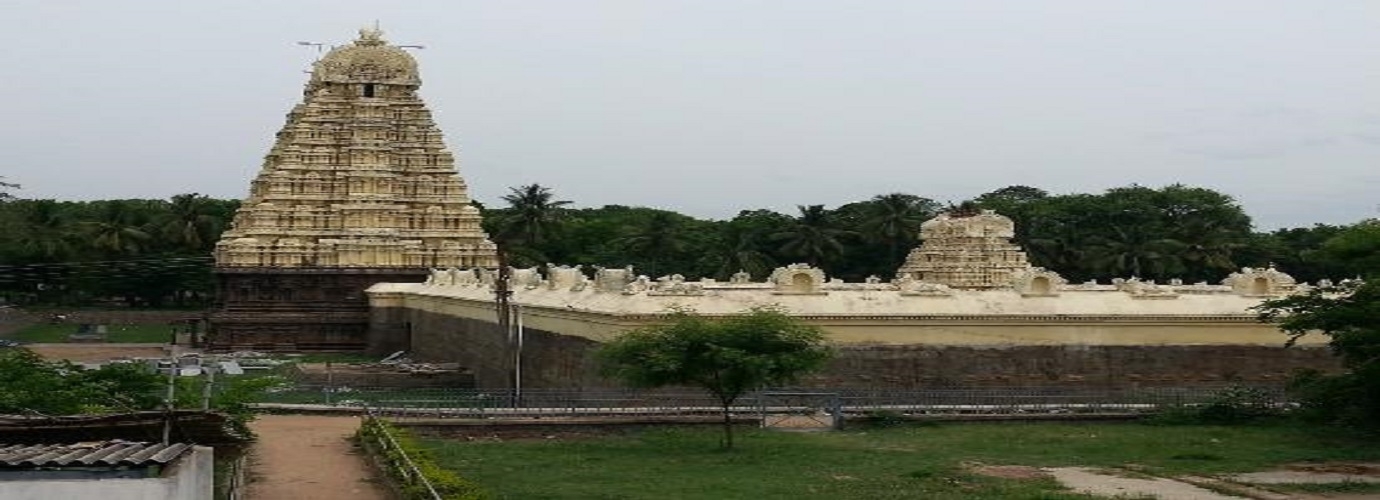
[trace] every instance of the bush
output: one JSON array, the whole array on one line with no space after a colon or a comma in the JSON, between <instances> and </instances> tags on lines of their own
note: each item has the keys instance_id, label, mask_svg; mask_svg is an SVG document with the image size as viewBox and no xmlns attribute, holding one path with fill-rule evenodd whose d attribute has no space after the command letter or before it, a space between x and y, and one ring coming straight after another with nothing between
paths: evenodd
<instances>
[{"instance_id":1,"label":"bush","mask_svg":"<svg viewBox=\"0 0 1380 500\"><path fill-rule=\"evenodd\" d=\"M387 423L373 418L367 418L357 434L357 439L369 453L373 456L395 484L399 486L402 498L406 500L432 500L424 484L406 476L403 470L408 458L421 474L442 498L460 500L488 500L491 496L475 483L437 465L429 452L420 446L410 434ZM399 448L379 446L379 441L387 439L386 435L391 435Z\"/></svg>"},{"instance_id":2,"label":"bush","mask_svg":"<svg viewBox=\"0 0 1380 500\"><path fill-rule=\"evenodd\" d=\"M1215 393L1209 401L1204 404L1177 406L1162 410L1151 416L1147 423L1162 425L1236 425L1254 422L1264 418L1280 415L1269 392L1258 388L1237 386L1232 386Z\"/></svg>"},{"instance_id":3,"label":"bush","mask_svg":"<svg viewBox=\"0 0 1380 500\"><path fill-rule=\"evenodd\" d=\"M1291 380L1290 391L1302 403L1297 415L1306 422L1331 424L1374 429L1380 426L1375 417L1380 414L1380 385L1375 382L1374 377L1380 376L1380 370L1371 367L1372 374L1362 370L1338 375L1327 375L1315 370L1302 371Z\"/></svg>"},{"instance_id":4,"label":"bush","mask_svg":"<svg viewBox=\"0 0 1380 500\"><path fill-rule=\"evenodd\" d=\"M1278 410L1273 406L1273 400L1268 392L1258 388L1234 386L1225 389L1216 394L1207 404L1198 409L1198 415L1202 423L1227 425L1247 423L1266 417L1275 416L1279 414Z\"/></svg>"}]
</instances>

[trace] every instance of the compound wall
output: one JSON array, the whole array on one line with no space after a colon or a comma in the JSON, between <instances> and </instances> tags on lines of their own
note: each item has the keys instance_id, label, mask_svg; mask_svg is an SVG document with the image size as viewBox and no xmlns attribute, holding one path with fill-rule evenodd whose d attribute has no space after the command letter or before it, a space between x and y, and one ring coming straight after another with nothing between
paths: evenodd
<instances>
[{"instance_id":1,"label":"compound wall","mask_svg":"<svg viewBox=\"0 0 1380 500\"><path fill-rule=\"evenodd\" d=\"M862 325L821 324L836 340L869 331L868 338L888 338L887 331L902 342L838 342L839 355L825 371L804 381L803 386L896 389L951 387L1050 386L1115 388L1126 387L1219 385L1224 383L1281 384L1298 369L1334 370L1339 366L1326 347L1316 344L1284 348L1285 335L1269 326L1247 321L1166 323L1077 321L1036 323L976 322L957 326L948 321L934 324L878 322L871 331ZM432 362L455 362L473 371L477 387L510 387L514 353L508 338L496 323L492 304L456 304L442 311L430 304L375 303L370 343L392 347L406 345L416 360ZM523 386L529 388L611 387L617 384L599 377L593 355L599 341L644 323L608 315L531 311L524 313L524 341L521 353ZM953 343L955 329L977 338L1002 339L1008 342ZM1193 338L1195 333L1214 342L1188 343L1179 340ZM943 341L922 342L928 337Z\"/></svg>"}]
</instances>

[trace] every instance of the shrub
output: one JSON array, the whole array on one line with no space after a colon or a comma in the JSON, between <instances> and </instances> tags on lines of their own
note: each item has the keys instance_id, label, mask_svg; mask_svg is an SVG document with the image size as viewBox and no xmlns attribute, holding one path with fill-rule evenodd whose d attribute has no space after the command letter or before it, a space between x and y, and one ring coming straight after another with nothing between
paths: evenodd
<instances>
[{"instance_id":1,"label":"shrub","mask_svg":"<svg viewBox=\"0 0 1380 500\"><path fill-rule=\"evenodd\" d=\"M1159 411L1150 417L1147 423L1159 425L1235 425L1253 422L1267 417L1278 416L1280 412L1269 392L1258 388L1237 386L1231 386L1216 393L1205 404L1173 406Z\"/></svg>"},{"instance_id":2,"label":"shrub","mask_svg":"<svg viewBox=\"0 0 1380 500\"><path fill-rule=\"evenodd\" d=\"M1268 392L1258 388L1234 386L1218 392L1208 403L1197 410L1198 417L1202 423L1228 425L1246 423L1266 417L1278 415L1278 410L1272 405L1273 401Z\"/></svg>"},{"instance_id":3,"label":"shrub","mask_svg":"<svg viewBox=\"0 0 1380 500\"><path fill-rule=\"evenodd\" d=\"M861 417L857 419L858 424L868 427L894 427L902 425L910 421L907 417L901 413L893 410L872 410L867 412Z\"/></svg>"},{"instance_id":4,"label":"shrub","mask_svg":"<svg viewBox=\"0 0 1380 500\"><path fill-rule=\"evenodd\" d=\"M380 420L368 418L357 433L357 439L375 459L399 488L402 498L406 500L432 500L424 484L419 481L411 480L403 469L409 458L421 474L442 498L460 500L485 500L492 498L479 485L437 465L428 450L420 446L412 436L405 431ZM380 440L387 440L386 435L391 435L398 448L379 446Z\"/></svg>"}]
</instances>

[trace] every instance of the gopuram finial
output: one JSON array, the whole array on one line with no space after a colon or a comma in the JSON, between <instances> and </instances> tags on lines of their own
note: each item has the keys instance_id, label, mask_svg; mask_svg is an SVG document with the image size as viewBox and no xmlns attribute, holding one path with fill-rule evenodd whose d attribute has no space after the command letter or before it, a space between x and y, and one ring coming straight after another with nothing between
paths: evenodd
<instances>
[{"instance_id":1,"label":"gopuram finial","mask_svg":"<svg viewBox=\"0 0 1380 500\"><path fill-rule=\"evenodd\" d=\"M377 19L372 27L367 27L359 29L359 39L356 43L360 45L380 45L384 44L382 37L383 33L379 26Z\"/></svg>"}]
</instances>

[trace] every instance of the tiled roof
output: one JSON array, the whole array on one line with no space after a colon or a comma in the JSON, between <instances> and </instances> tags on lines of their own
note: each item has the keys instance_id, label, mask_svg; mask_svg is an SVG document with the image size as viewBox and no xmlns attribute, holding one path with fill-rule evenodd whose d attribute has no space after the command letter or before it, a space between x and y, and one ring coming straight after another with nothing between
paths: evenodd
<instances>
[{"instance_id":1,"label":"tiled roof","mask_svg":"<svg viewBox=\"0 0 1380 500\"><path fill-rule=\"evenodd\" d=\"M170 463L192 447L188 444L174 443L166 445L113 440L64 444L16 445L0 444L0 468L99 466L138 466Z\"/></svg>"}]
</instances>

